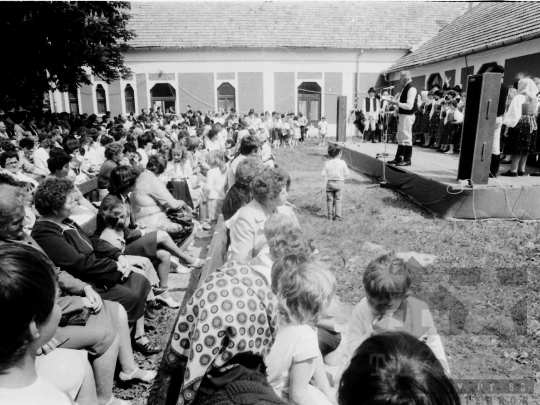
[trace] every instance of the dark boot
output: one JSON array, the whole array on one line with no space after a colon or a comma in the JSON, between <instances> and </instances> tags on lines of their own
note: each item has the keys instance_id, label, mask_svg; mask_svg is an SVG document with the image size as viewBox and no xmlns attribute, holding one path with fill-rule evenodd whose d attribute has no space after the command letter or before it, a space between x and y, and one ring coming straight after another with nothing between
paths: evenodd
<instances>
[{"instance_id":1,"label":"dark boot","mask_svg":"<svg viewBox=\"0 0 540 405\"><path fill-rule=\"evenodd\" d=\"M404 145L404 156L403 161L400 162L395 164L397 166L409 166L411 165L412 151L413 147L408 145Z\"/></svg>"},{"instance_id":2,"label":"dark boot","mask_svg":"<svg viewBox=\"0 0 540 405\"><path fill-rule=\"evenodd\" d=\"M496 178L498 175L500 163L500 155L491 154L491 158L490 169L489 177L494 178Z\"/></svg>"},{"instance_id":3,"label":"dark boot","mask_svg":"<svg viewBox=\"0 0 540 405\"><path fill-rule=\"evenodd\" d=\"M391 164L396 164L403 161L404 153L404 148L407 146L403 145L398 145L398 147L395 158L395 159L386 163Z\"/></svg>"}]
</instances>

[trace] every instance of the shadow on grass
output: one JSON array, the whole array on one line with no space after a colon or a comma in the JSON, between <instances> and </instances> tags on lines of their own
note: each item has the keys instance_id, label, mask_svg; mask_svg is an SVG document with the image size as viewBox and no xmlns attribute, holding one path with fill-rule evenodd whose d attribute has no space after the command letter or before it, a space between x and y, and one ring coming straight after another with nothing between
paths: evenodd
<instances>
[{"instance_id":1,"label":"shadow on grass","mask_svg":"<svg viewBox=\"0 0 540 405\"><path fill-rule=\"evenodd\" d=\"M372 184L374 183L370 180L361 180L349 178L345 180L345 184L356 185L365 185Z\"/></svg>"},{"instance_id":2,"label":"shadow on grass","mask_svg":"<svg viewBox=\"0 0 540 405\"><path fill-rule=\"evenodd\" d=\"M314 217L320 217L319 213L323 210L322 209L321 207L315 204L305 204L299 206L303 213L310 215Z\"/></svg>"}]
</instances>

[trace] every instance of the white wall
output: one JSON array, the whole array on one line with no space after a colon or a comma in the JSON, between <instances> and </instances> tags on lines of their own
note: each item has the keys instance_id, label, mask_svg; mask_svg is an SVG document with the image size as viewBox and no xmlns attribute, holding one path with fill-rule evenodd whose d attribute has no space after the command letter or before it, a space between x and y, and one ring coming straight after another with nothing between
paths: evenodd
<instances>
[{"instance_id":1,"label":"white wall","mask_svg":"<svg viewBox=\"0 0 540 405\"><path fill-rule=\"evenodd\" d=\"M540 52L540 39L537 39L508 46L486 51L478 54L467 55L467 66L474 66L474 73L485 63L496 62L505 67L505 60ZM461 69L465 67L465 57L458 58L412 69L413 76L426 76L426 83L432 73L439 73L444 80L444 72L456 69L456 77L455 84L460 84L461 78ZM390 80L399 80L399 72L394 72L389 75Z\"/></svg>"}]
</instances>

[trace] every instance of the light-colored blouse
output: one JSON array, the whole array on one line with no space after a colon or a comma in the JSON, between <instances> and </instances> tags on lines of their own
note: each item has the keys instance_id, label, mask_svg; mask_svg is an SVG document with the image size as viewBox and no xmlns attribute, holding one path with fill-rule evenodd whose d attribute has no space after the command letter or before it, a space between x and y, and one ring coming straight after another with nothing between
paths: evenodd
<instances>
[{"instance_id":1,"label":"light-colored blouse","mask_svg":"<svg viewBox=\"0 0 540 405\"><path fill-rule=\"evenodd\" d=\"M167 189L165 184L157 178L155 174L148 170L146 170L138 177L135 189L131 194L131 202L136 221L151 215L167 211L168 205L176 201Z\"/></svg>"}]
</instances>

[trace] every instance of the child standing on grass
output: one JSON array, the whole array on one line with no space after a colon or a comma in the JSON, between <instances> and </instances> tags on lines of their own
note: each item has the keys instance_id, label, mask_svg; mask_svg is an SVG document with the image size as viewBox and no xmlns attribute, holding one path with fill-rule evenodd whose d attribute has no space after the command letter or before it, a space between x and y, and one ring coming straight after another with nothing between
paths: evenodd
<instances>
[{"instance_id":1,"label":"child standing on grass","mask_svg":"<svg viewBox=\"0 0 540 405\"><path fill-rule=\"evenodd\" d=\"M328 219L340 221L342 220L342 207L341 203L345 178L350 174L345 162L341 160L342 152L342 148L338 145L333 145L328 148L328 154L330 158L325 164L321 174L327 179L326 193L327 201Z\"/></svg>"},{"instance_id":2,"label":"child standing on grass","mask_svg":"<svg viewBox=\"0 0 540 405\"><path fill-rule=\"evenodd\" d=\"M355 308L349 323L346 338L346 356L342 363L343 367L354 355L359 346L372 335L394 330L408 332L429 346L449 376L450 371L441 339L437 331L428 306L426 303L410 296L411 278L410 271L403 260L396 257L393 253L388 253L370 262L363 275L363 285L366 295Z\"/></svg>"},{"instance_id":3,"label":"child standing on grass","mask_svg":"<svg viewBox=\"0 0 540 405\"><path fill-rule=\"evenodd\" d=\"M327 134L328 124L324 115L319 122L318 125L318 134L320 142L319 142L318 146L324 146L324 144L325 138Z\"/></svg>"},{"instance_id":4,"label":"child standing on grass","mask_svg":"<svg viewBox=\"0 0 540 405\"><path fill-rule=\"evenodd\" d=\"M284 144L284 148L286 148L288 144L292 150L291 129L291 125L289 119L283 114L281 115L283 121L282 124L282 130L283 140L282 144Z\"/></svg>"},{"instance_id":5,"label":"child standing on grass","mask_svg":"<svg viewBox=\"0 0 540 405\"><path fill-rule=\"evenodd\" d=\"M220 213L221 213L223 201L225 197L225 188L227 177L227 168L223 152L215 150L208 153L206 160L210 169L208 170L206 183L204 188L204 192L208 202L208 222L215 224Z\"/></svg>"},{"instance_id":6,"label":"child standing on grass","mask_svg":"<svg viewBox=\"0 0 540 405\"><path fill-rule=\"evenodd\" d=\"M271 351L265 360L267 367L268 381L278 396L297 405L331 405L333 396L324 368L321 354L318 346L317 333L315 326L319 317L332 301L336 287L336 280L332 272L326 269L316 262L308 262L286 270L279 276L277 287L278 309L280 317L280 325ZM309 384L312 377L314 377L319 389Z\"/></svg>"}]
</instances>

